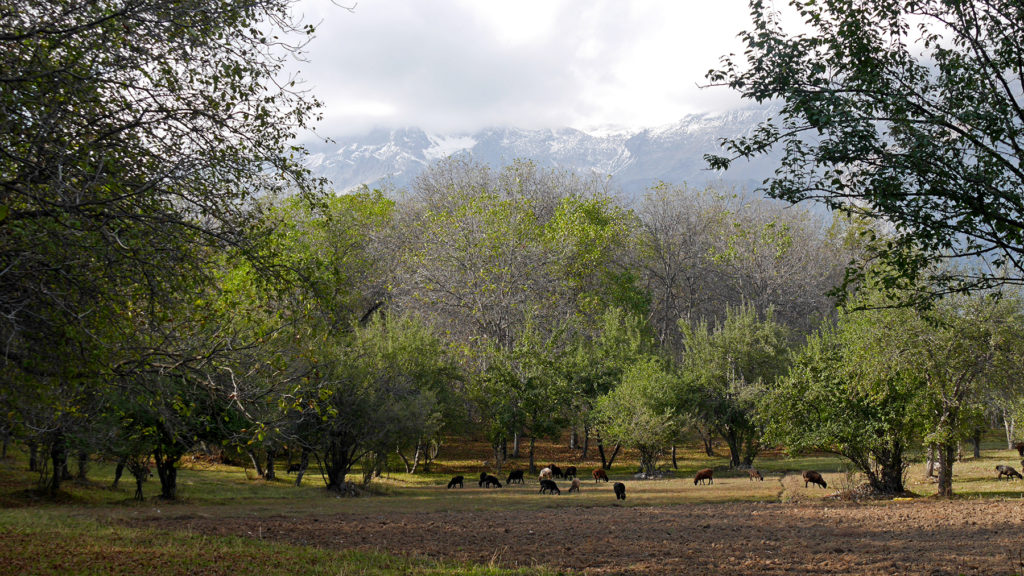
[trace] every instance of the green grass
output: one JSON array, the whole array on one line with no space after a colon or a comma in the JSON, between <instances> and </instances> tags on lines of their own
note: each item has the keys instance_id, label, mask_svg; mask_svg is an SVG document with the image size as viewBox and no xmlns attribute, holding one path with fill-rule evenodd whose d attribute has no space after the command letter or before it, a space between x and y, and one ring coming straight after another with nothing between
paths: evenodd
<instances>
[{"instance_id":1,"label":"green grass","mask_svg":"<svg viewBox=\"0 0 1024 576\"><path fill-rule=\"evenodd\" d=\"M39 496L40 475L28 472L23 453L0 462L0 566L17 574L233 574L243 571L256 574L338 575L343 574L552 574L542 566L514 570L488 565L468 565L373 552L335 551L252 538L223 537L129 527L123 520L135 518L209 516L225 519L280 514L292 516L506 510L534 510L622 506L647 507L746 501L815 501L833 495L836 490L855 486L861 479L847 473L848 465L837 458L821 454L790 458L777 455L759 458L756 463L765 476L765 482L751 482L745 471L729 471L725 456L708 457L693 448L678 452L678 467L665 480L635 481L636 460L629 452L621 454L609 474L611 483L595 483L588 473L599 465L596 461L574 462L573 453L563 446L540 445L536 461L541 466L549 462L578 466L583 488L579 495L567 495L569 482L559 481L564 493L557 497L539 495L536 479L528 476L527 484L487 490L476 487L479 471L488 469L489 447L469 443L450 446L429 473L390 472L374 483L371 497L339 498L325 490L318 472L308 473L302 487L294 487L294 476L281 474L278 481L263 481L244 468L198 463L185 465L179 472L179 501L167 502L158 499L159 481L154 478L144 484L145 501L134 501L134 479L124 476L118 489L111 489L113 462L92 462L89 482L66 481L59 499ZM1024 498L1024 481L996 480L995 465L1006 464L1019 468L1020 457L997 439L985 442L981 459L968 458L955 464L954 490L960 498ZM920 496L933 496L937 486L923 477L923 464L916 463L907 471L908 489ZM798 472L805 469L819 470L829 483L829 489L805 488ZM693 472L704 467L716 468L715 485L693 485ZM629 498L623 502L612 499L612 482L627 482ZM455 474L466 475L466 488L446 490L448 479ZM502 476L511 469L528 467L525 457L507 463Z\"/></svg>"},{"instance_id":2,"label":"green grass","mask_svg":"<svg viewBox=\"0 0 1024 576\"><path fill-rule=\"evenodd\" d=\"M540 568L512 570L403 557L376 552L351 551L335 552L314 547L296 546L249 538L215 537L188 533L129 528L110 524L97 519L70 515L60 508L0 510L0 563L6 573L41 575L132 575L143 574L182 575L234 575L242 572L270 576L311 575L454 575L458 574L487 575L541 575L553 573Z\"/></svg>"}]
</instances>

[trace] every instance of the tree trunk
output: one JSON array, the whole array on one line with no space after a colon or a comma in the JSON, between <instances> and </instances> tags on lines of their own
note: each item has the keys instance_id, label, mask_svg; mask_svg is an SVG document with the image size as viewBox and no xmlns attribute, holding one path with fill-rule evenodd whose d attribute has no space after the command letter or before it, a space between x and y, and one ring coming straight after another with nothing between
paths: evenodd
<instances>
[{"instance_id":1,"label":"tree trunk","mask_svg":"<svg viewBox=\"0 0 1024 576\"><path fill-rule=\"evenodd\" d=\"M264 471L257 455L255 451L247 449L246 452L250 458L255 470L258 477L264 477Z\"/></svg>"},{"instance_id":2,"label":"tree trunk","mask_svg":"<svg viewBox=\"0 0 1024 576\"><path fill-rule=\"evenodd\" d=\"M300 486L305 472L308 466L309 460L309 448L303 447L301 454L300 464L300 468L297 474L295 486L297 487Z\"/></svg>"},{"instance_id":3,"label":"tree trunk","mask_svg":"<svg viewBox=\"0 0 1024 576\"><path fill-rule=\"evenodd\" d=\"M727 429L721 434L727 443L730 453L730 468L738 468L741 463L740 457L741 451L741 447L735 431L730 429Z\"/></svg>"},{"instance_id":4,"label":"tree trunk","mask_svg":"<svg viewBox=\"0 0 1024 576\"><path fill-rule=\"evenodd\" d=\"M431 465L438 455L440 450L441 444L439 441L432 439L428 444L424 464L424 472L430 472Z\"/></svg>"},{"instance_id":5,"label":"tree trunk","mask_svg":"<svg viewBox=\"0 0 1024 576\"><path fill-rule=\"evenodd\" d=\"M38 443L35 441L28 441L29 451L29 471L35 472L39 472L39 456Z\"/></svg>"},{"instance_id":6,"label":"tree trunk","mask_svg":"<svg viewBox=\"0 0 1024 576\"><path fill-rule=\"evenodd\" d=\"M573 427L570 434L569 439L569 450L575 450L577 445L577 437L578 433L575 427Z\"/></svg>"},{"instance_id":7,"label":"tree trunk","mask_svg":"<svg viewBox=\"0 0 1024 576\"><path fill-rule=\"evenodd\" d=\"M63 472L66 462L66 444L63 434L58 433L51 445L50 452L51 461L53 466L51 479L48 487L51 495L56 495L60 490L63 477Z\"/></svg>"},{"instance_id":8,"label":"tree trunk","mask_svg":"<svg viewBox=\"0 0 1024 576\"><path fill-rule=\"evenodd\" d=\"M112 486L114 489L118 488L119 481L127 464L128 456L122 456L119 460L115 468L115 474Z\"/></svg>"},{"instance_id":9,"label":"tree trunk","mask_svg":"<svg viewBox=\"0 0 1024 576\"><path fill-rule=\"evenodd\" d=\"M604 452L603 441L602 437L598 433L596 440L597 449L599 453L601 461L601 468L606 470L610 467L608 463Z\"/></svg>"},{"instance_id":10,"label":"tree trunk","mask_svg":"<svg viewBox=\"0 0 1024 576\"><path fill-rule=\"evenodd\" d=\"M1007 449L1013 449L1015 433L1015 421L1012 414L1004 408L1002 411L1004 427L1007 441Z\"/></svg>"},{"instance_id":11,"label":"tree trunk","mask_svg":"<svg viewBox=\"0 0 1024 576\"><path fill-rule=\"evenodd\" d=\"M583 444L581 459L586 460L588 455L589 447L589 426L584 423Z\"/></svg>"},{"instance_id":12,"label":"tree trunk","mask_svg":"<svg viewBox=\"0 0 1024 576\"><path fill-rule=\"evenodd\" d=\"M89 456L85 451L79 451L77 455L77 472L76 479L83 481L87 480Z\"/></svg>"},{"instance_id":13,"label":"tree trunk","mask_svg":"<svg viewBox=\"0 0 1024 576\"><path fill-rule=\"evenodd\" d=\"M161 498L165 500L176 500L177 463L178 457L164 454L158 449L154 454L158 474L161 484Z\"/></svg>"},{"instance_id":14,"label":"tree trunk","mask_svg":"<svg viewBox=\"0 0 1024 576\"><path fill-rule=\"evenodd\" d=\"M975 459L980 458L980 448L982 431L980 428L976 428L973 432L972 438L971 438L973 446L973 456Z\"/></svg>"},{"instance_id":15,"label":"tree trunk","mask_svg":"<svg viewBox=\"0 0 1024 576\"><path fill-rule=\"evenodd\" d=\"M640 462L643 473L648 477L652 477L656 470L657 452L655 451L640 450Z\"/></svg>"},{"instance_id":16,"label":"tree trunk","mask_svg":"<svg viewBox=\"0 0 1024 576\"><path fill-rule=\"evenodd\" d=\"M610 469L613 465L615 460L621 449L621 445L617 443L615 446L611 456L609 459L606 469Z\"/></svg>"},{"instance_id":17,"label":"tree trunk","mask_svg":"<svg viewBox=\"0 0 1024 576\"><path fill-rule=\"evenodd\" d=\"M496 474L500 475L504 461L505 447L507 444L503 439L502 441L496 442L492 444L493 451L495 459Z\"/></svg>"},{"instance_id":18,"label":"tree trunk","mask_svg":"<svg viewBox=\"0 0 1024 576\"><path fill-rule=\"evenodd\" d=\"M535 463L535 439L532 435L530 438L529 453L529 470L530 474L537 474Z\"/></svg>"},{"instance_id":19,"label":"tree trunk","mask_svg":"<svg viewBox=\"0 0 1024 576\"><path fill-rule=\"evenodd\" d=\"M698 434L702 442L706 456L712 457L715 456L713 449L713 436L711 435L710 430L706 430L698 425L697 427Z\"/></svg>"},{"instance_id":20,"label":"tree trunk","mask_svg":"<svg viewBox=\"0 0 1024 576\"><path fill-rule=\"evenodd\" d=\"M324 468L327 474L327 489L341 493L346 492L346 484L345 479L354 462L349 450L339 442L335 441L330 443L324 457Z\"/></svg>"},{"instance_id":21,"label":"tree trunk","mask_svg":"<svg viewBox=\"0 0 1024 576\"><path fill-rule=\"evenodd\" d=\"M953 476L953 466L957 447L955 443L939 444L939 456L940 468L938 478L938 489L937 496L940 498L953 498L953 492L952 482Z\"/></svg>"},{"instance_id":22,"label":"tree trunk","mask_svg":"<svg viewBox=\"0 0 1024 576\"><path fill-rule=\"evenodd\" d=\"M518 431L514 433L513 441L513 445L512 458L520 458L520 434Z\"/></svg>"},{"instance_id":23,"label":"tree trunk","mask_svg":"<svg viewBox=\"0 0 1024 576\"><path fill-rule=\"evenodd\" d=\"M276 451L267 448L266 453L266 466L264 478L269 481L276 480L275 463Z\"/></svg>"}]
</instances>

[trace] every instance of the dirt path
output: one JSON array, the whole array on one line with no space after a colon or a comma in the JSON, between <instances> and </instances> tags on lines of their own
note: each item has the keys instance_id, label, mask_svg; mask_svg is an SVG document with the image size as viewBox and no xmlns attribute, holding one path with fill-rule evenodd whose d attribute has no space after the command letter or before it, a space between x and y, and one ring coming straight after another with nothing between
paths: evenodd
<instances>
[{"instance_id":1,"label":"dirt path","mask_svg":"<svg viewBox=\"0 0 1024 576\"><path fill-rule=\"evenodd\" d=\"M647 507L564 508L552 510L403 513L219 519L192 517L136 520L132 522L157 528L269 538L294 543L340 549L375 549L392 553L513 566L541 565L591 574L726 574L737 575L824 574L882 574L889 575L1020 574L1024 569L1024 501L985 500L945 502L921 501L858 505L840 502L740 503Z\"/></svg>"}]
</instances>

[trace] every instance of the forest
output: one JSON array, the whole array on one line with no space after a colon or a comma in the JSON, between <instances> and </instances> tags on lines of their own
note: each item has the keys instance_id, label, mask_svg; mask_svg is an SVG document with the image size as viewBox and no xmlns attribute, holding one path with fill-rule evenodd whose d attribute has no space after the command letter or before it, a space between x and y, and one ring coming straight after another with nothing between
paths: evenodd
<instances>
[{"instance_id":1,"label":"forest","mask_svg":"<svg viewBox=\"0 0 1024 576\"><path fill-rule=\"evenodd\" d=\"M304 167L297 134L316 125L321 103L280 74L316 29L293 20L290 0L245 3L18 1L0 19L0 299L0 427L4 449L24 450L43 492L56 497L73 474L85 477L92 459L103 455L139 479L154 465L163 499L174 500L182 458L201 452L248 463L271 480L282 457L322 469L328 491L347 492L354 475L366 483L393 466L414 473L454 439L486 439L488 466L499 473L509 455L525 454L532 471L536 442L564 437L609 468L622 449L636 455L643 473L653 476L682 442L725 443L732 469L751 467L763 450L832 453L846 460L880 494L902 494L908 465L928 458L938 472L937 495L952 498L955 459L962 446L1001 426L1008 446L1019 440L1024 317L1020 293L1022 236L1020 5L1009 2L792 3L818 34L788 34L769 7L751 1L752 28L742 35L748 51L725 59L707 80L756 101L782 100L781 115L706 157L710 168L721 169L775 147L786 151L780 167L760 191L694 188L665 182L638 198L624 198L604 175L574 174L520 160L490 168L462 155L436 161L410 188L333 192Z\"/></svg>"}]
</instances>

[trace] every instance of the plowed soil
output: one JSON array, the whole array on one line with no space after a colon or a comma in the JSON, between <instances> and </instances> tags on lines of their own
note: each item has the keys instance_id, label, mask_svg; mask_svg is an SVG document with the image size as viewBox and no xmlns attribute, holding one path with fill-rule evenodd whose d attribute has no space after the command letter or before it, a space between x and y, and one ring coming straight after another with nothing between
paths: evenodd
<instances>
[{"instance_id":1,"label":"plowed soil","mask_svg":"<svg viewBox=\"0 0 1024 576\"><path fill-rule=\"evenodd\" d=\"M1015 499L939 501L920 500L859 503L839 501L800 501L784 503L721 503L653 507L616 504L603 507L500 511L399 512L217 518L190 515L171 518L136 519L130 522L163 529L261 538L338 550L353 549L377 550L397 554L507 566L544 566L568 572L588 574L727 574L731 575L834 574L937 575L1024 574L1024 502Z\"/></svg>"}]
</instances>

